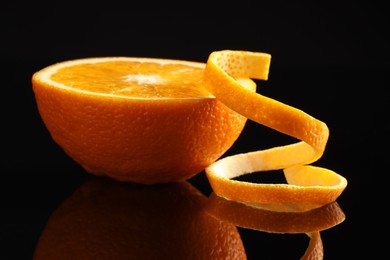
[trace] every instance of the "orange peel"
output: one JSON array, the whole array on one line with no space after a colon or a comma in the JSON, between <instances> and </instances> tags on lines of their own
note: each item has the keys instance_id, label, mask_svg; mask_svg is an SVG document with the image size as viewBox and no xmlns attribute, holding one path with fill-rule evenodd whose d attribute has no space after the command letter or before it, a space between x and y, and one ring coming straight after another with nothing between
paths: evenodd
<instances>
[{"instance_id":1,"label":"orange peel","mask_svg":"<svg viewBox=\"0 0 390 260\"><path fill-rule=\"evenodd\" d=\"M301 260L308 260L323 259L324 253L323 245L320 232L312 232L314 233L310 233L306 234L308 235L310 239L309 244L304 254L301 258Z\"/></svg>"},{"instance_id":2,"label":"orange peel","mask_svg":"<svg viewBox=\"0 0 390 260\"><path fill-rule=\"evenodd\" d=\"M204 71L204 82L207 89L220 101L231 109L251 120L299 140L295 143L270 149L233 155L218 160L205 169L206 175L214 192L223 197L240 202L266 205L285 204L305 205L302 210L309 210L335 201L341 194L347 186L347 179L333 171L320 167L306 165L316 161L323 155L329 136L329 130L326 124L301 110L255 92L251 91L243 85L237 79L244 78L262 80L268 79L271 58L270 54L259 52L228 50L211 52ZM234 178L249 173L283 169L288 184L273 184L253 183L234 180Z\"/></svg>"}]
</instances>

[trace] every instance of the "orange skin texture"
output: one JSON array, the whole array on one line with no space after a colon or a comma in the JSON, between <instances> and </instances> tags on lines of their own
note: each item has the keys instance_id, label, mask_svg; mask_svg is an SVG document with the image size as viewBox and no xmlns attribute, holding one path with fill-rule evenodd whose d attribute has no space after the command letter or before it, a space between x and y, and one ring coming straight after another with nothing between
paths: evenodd
<instances>
[{"instance_id":1,"label":"orange skin texture","mask_svg":"<svg viewBox=\"0 0 390 260\"><path fill-rule=\"evenodd\" d=\"M231 110L214 98L194 99L156 100L120 98L87 94L53 87L41 82L33 81L33 88L40 115L55 142L72 158L92 174L109 176L117 180L143 183L147 184L186 180L202 171L207 166L215 161L230 148L242 131L246 122L246 118Z\"/></svg>"},{"instance_id":2,"label":"orange skin texture","mask_svg":"<svg viewBox=\"0 0 390 260\"><path fill-rule=\"evenodd\" d=\"M313 209L335 201L342 194L348 183L344 177L328 169L307 165L320 159L324 152L329 135L329 130L326 124L301 110L255 92L250 91L236 80L237 76L242 79L247 77L260 80L267 80L270 64L271 56L265 53L241 51L224 50L211 53L208 59L204 75L204 81L207 88L216 98L235 111L253 121L295 138L301 141L289 145L279 146L264 150L239 154L223 158L204 169L214 192L223 197L240 202L274 205L292 204L302 211ZM283 170L287 184L268 184L237 181L233 178L246 174L271 170Z\"/></svg>"}]
</instances>

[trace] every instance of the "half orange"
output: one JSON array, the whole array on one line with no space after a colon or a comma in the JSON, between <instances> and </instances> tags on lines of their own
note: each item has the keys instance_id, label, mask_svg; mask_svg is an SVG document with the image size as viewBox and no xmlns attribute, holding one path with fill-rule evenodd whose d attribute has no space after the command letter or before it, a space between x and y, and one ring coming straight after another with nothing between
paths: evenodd
<instances>
[{"instance_id":1,"label":"half orange","mask_svg":"<svg viewBox=\"0 0 390 260\"><path fill-rule=\"evenodd\" d=\"M129 57L101 57L74 60L62 62L49 66L35 73L32 78L33 89L40 115L55 142L72 158L92 174L109 176L120 181L129 181L147 184L186 180L202 171L227 151L241 133L247 119L228 108L207 91L203 83L204 63L177 60ZM252 80L244 79L239 81L251 91L255 91L256 85Z\"/></svg>"}]
</instances>

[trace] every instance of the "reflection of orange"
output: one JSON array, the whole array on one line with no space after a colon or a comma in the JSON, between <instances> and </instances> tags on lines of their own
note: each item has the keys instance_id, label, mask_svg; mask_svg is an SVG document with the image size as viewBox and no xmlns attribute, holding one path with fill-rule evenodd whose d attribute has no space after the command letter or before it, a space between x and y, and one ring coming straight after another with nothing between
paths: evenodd
<instances>
[{"instance_id":1,"label":"reflection of orange","mask_svg":"<svg viewBox=\"0 0 390 260\"><path fill-rule=\"evenodd\" d=\"M204 88L202 79L205 63L162 59L121 57L106 57L104 58L89 58L58 63L43 69L33 75L32 82L36 100L40 114L53 139L74 159L91 173L98 175L107 175L119 180L146 183L153 183L185 180L200 172L217 159L233 144L243 129L246 118L231 110L217 100ZM240 82L254 92L257 85L250 79L244 79Z\"/></svg>"},{"instance_id":2,"label":"reflection of orange","mask_svg":"<svg viewBox=\"0 0 390 260\"><path fill-rule=\"evenodd\" d=\"M34 256L34 260L47 259L150 259L246 259L246 255L240 235L234 225L218 220L205 212L204 208L207 198L188 182L154 185L153 186L122 183L106 179L96 178L84 184L56 210L49 220L38 242Z\"/></svg>"},{"instance_id":3,"label":"reflection of orange","mask_svg":"<svg viewBox=\"0 0 390 260\"><path fill-rule=\"evenodd\" d=\"M283 212L266 210L247 205L242 203L228 200L212 193L207 204L207 212L215 217L228 223L234 224L235 226L273 233L291 233L289 234L306 233L310 238L310 242L306 250L304 256L300 259L322 259L323 255L323 246L320 234L320 231L331 228L339 224L345 220L345 215L339 206L337 201L312 210L303 212Z\"/></svg>"}]
</instances>

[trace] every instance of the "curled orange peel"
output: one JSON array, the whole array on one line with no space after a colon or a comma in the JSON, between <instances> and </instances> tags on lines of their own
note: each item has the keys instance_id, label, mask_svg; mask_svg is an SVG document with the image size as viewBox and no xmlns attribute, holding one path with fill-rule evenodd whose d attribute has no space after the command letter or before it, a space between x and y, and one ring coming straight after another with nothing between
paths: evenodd
<instances>
[{"instance_id":1,"label":"curled orange peel","mask_svg":"<svg viewBox=\"0 0 390 260\"><path fill-rule=\"evenodd\" d=\"M307 235L309 236L310 240L309 244L306 250L304 255L299 259L304 260L308 260L323 259L324 253L323 245L320 232L314 232L312 233L308 233Z\"/></svg>"},{"instance_id":2,"label":"curled orange peel","mask_svg":"<svg viewBox=\"0 0 390 260\"><path fill-rule=\"evenodd\" d=\"M243 153L223 158L210 165L205 169L206 175L214 192L218 195L233 200L246 203L253 203L265 206L279 204L304 205L299 211L309 210L327 204L336 200L347 186L347 180L342 176L325 168L307 165L316 161L323 155L329 136L328 125L298 109L250 90L242 83L242 79L251 79L268 80L271 57L268 53L243 51L223 50L212 52L209 56L204 73L204 82L206 87L214 96L228 107L249 119L300 140L296 143L254 152ZM283 169L288 184L269 184L245 182L233 179L239 176L249 173Z\"/></svg>"}]
</instances>

